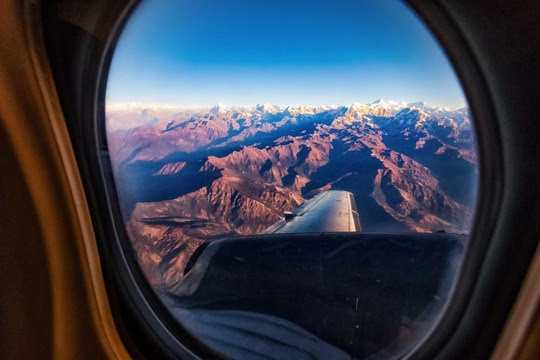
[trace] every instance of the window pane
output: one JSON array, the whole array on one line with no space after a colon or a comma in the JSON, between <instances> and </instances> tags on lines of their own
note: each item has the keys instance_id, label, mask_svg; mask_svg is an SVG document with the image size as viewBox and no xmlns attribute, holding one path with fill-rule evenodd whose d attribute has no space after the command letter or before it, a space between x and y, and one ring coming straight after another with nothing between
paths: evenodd
<instances>
[{"instance_id":1,"label":"window pane","mask_svg":"<svg viewBox=\"0 0 540 360\"><path fill-rule=\"evenodd\" d=\"M435 323L449 295L471 231L477 194L478 162L471 116L457 77L439 45L418 18L401 1L187 1L154 1L142 1L121 35L111 63L106 100L106 125L109 149L122 216L140 267L153 287L185 330L216 354L229 358L385 358L398 355L414 346Z\"/></svg>"}]
</instances>

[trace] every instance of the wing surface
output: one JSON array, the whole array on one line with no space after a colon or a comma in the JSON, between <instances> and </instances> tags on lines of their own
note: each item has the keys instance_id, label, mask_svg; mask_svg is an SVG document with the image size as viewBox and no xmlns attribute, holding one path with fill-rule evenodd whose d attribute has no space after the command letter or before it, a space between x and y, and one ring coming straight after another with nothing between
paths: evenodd
<instances>
[{"instance_id":1,"label":"wing surface","mask_svg":"<svg viewBox=\"0 0 540 360\"><path fill-rule=\"evenodd\" d=\"M262 234L285 233L303 233L336 232L359 232L362 230L353 194L347 191L333 190L322 192L307 201L302 205L294 210L289 214L285 214L285 219L277 222L265 230Z\"/></svg>"}]
</instances>

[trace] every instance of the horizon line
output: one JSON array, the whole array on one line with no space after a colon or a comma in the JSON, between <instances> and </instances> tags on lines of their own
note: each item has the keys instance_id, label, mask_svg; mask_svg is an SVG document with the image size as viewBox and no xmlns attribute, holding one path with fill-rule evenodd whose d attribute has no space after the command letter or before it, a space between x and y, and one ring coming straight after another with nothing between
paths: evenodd
<instances>
[{"instance_id":1,"label":"horizon line","mask_svg":"<svg viewBox=\"0 0 540 360\"><path fill-rule=\"evenodd\" d=\"M354 102L348 105L340 104L305 104L301 105L281 104L274 104L267 102L261 102L254 104L228 105L220 103L186 106L188 105L172 104L146 103L134 101L132 102L124 102L112 103L106 102L105 105L105 109L111 108L130 107L139 107L145 109L166 108L184 110L194 110L211 109L215 107L232 108L246 108L264 105L283 107L335 107L349 107L355 104L366 105L376 105L377 102L384 102L396 105L403 103L407 105L422 103L427 107L434 108L441 108L457 110L458 109L469 108L468 103L461 104L457 106L434 104L419 100L420 101L398 101L392 100L378 99L374 101L365 103L361 102Z\"/></svg>"}]
</instances>

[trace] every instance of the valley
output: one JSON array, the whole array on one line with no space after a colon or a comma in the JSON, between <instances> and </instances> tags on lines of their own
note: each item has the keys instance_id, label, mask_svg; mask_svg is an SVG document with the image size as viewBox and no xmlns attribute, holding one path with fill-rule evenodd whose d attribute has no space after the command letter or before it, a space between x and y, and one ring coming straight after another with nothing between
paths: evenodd
<instances>
[{"instance_id":1,"label":"valley","mask_svg":"<svg viewBox=\"0 0 540 360\"><path fill-rule=\"evenodd\" d=\"M363 230L371 232L431 232L468 233L473 219L477 187L477 162L471 118L468 109L447 109L419 103L402 103L379 100L372 103L347 106L294 107L265 105L237 107L216 106L209 109L113 109L107 112L108 141L117 190L128 232L141 266L154 286L168 288L181 280L186 262L200 243L226 237L257 234L284 217L282 212L292 210L320 191L332 189L349 191L354 194Z\"/></svg>"}]
</instances>

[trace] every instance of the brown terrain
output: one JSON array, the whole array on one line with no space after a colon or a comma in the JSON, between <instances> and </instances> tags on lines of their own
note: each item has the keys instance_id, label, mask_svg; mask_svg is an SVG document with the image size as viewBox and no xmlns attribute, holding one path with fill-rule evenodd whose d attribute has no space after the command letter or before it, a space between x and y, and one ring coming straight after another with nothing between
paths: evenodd
<instances>
[{"instance_id":1,"label":"brown terrain","mask_svg":"<svg viewBox=\"0 0 540 360\"><path fill-rule=\"evenodd\" d=\"M469 112L465 109L450 110L430 107L422 103L407 104L378 101L371 104L346 107L283 107L264 105L249 107L184 110L162 109L115 109L107 112L109 149L127 229L142 268L153 285L165 288L179 282L188 259L202 241L258 233L282 218L283 212L295 208L321 190L336 189L353 191L364 231L399 231L467 233L471 225L475 203L477 167L474 139Z\"/></svg>"}]
</instances>

